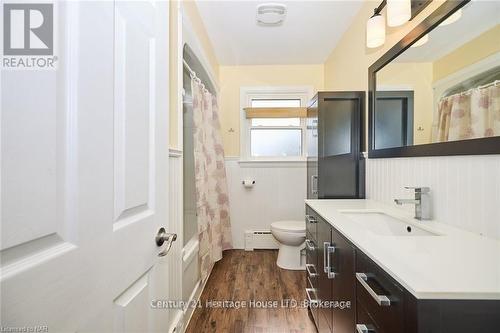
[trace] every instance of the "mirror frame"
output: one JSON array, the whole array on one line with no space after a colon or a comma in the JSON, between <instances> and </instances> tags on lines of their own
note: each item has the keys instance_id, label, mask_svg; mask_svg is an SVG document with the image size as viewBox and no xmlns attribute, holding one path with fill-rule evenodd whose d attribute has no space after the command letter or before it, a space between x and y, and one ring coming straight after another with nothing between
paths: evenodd
<instances>
[{"instance_id":1,"label":"mirror frame","mask_svg":"<svg viewBox=\"0 0 500 333\"><path fill-rule=\"evenodd\" d=\"M405 51L414 43L423 36L430 32L457 10L471 1L469 0L447 0L412 30L400 41L369 67L368 81L369 91L369 107L368 116L369 120L368 129L368 158L420 157L425 156L475 155L500 154L500 136L493 137L454 141L381 149L374 149L374 138L375 134L374 127L375 97L376 81L376 73Z\"/></svg>"}]
</instances>

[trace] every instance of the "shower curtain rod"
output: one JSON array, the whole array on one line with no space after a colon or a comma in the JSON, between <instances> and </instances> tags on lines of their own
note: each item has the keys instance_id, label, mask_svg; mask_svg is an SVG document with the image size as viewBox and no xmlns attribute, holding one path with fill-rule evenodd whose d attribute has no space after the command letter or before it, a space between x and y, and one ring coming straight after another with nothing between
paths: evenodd
<instances>
[{"instance_id":1,"label":"shower curtain rod","mask_svg":"<svg viewBox=\"0 0 500 333\"><path fill-rule=\"evenodd\" d=\"M185 67L189 72L192 78L197 79L202 86L202 87L204 90L205 91L209 91L206 87L206 86L202 81L197 75L195 71L191 69L187 62L183 58L183 63Z\"/></svg>"},{"instance_id":2,"label":"shower curtain rod","mask_svg":"<svg viewBox=\"0 0 500 333\"><path fill-rule=\"evenodd\" d=\"M196 76L196 72L190 68L190 67L186 61L186 60L183 59L184 68L185 66L186 68L190 73L191 75Z\"/></svg>"},{"instance_id":3,"label":"shower curtain rod","mask_svg":"<svg viewBox=\"0 0 500 333\"><path fill-rule=\"evenodd\" d=\"M442 98L446 98L455 95L464 95L469 93L473 91L478 89L482 89L487 88L491 86L498 86L496 85L500 84L500 80L495 80L495 81L482 85L472 88L468 89L458 93L452 94L447 96L443 96Z\"/></svg>"}]
</instances>

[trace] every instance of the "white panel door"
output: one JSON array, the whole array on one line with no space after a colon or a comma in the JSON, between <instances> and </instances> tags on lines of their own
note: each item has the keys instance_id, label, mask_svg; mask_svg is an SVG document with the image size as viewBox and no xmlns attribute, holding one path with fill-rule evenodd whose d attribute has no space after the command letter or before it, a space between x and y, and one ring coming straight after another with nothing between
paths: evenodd
<instances>
[{"instance_id":1,"label":"white panel door","mask_svg":"<svg viewBox=\"0 0 500 333\"><path fill-rule=\"evenodd\" d=\"M168 311L151 308L151 301L169 299L166 258L157 256L162 249L155 244L155 237L160 227L167 225L168 161L168 40L169 5L166 1L69 1L57 3L55 10L58 66L56 71L1 71L1 176L0 180L1 220L1 327L47 327L50 332L130 332L167 331L171 319Z\"/></svg>"}]
</instances>

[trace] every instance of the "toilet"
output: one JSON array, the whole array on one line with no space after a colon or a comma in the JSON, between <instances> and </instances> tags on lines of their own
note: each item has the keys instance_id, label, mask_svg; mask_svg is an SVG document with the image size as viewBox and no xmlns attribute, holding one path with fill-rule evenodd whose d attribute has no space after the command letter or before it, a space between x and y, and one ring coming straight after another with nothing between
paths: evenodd
<instances>
[{"instance_id":1,"label":"toilet","mask_svg":"<svg viewBox=\"0 0 500 333\"><path fill-rule=\"evenodd\" d=\"M279 243L279 250L277 264L280 268L291 270L305 270L305 264L301 257L301 250L303 249L306 236L306 227L304 221L279 221L271 223L271 233Z\"/></svg>"}]
</instances>

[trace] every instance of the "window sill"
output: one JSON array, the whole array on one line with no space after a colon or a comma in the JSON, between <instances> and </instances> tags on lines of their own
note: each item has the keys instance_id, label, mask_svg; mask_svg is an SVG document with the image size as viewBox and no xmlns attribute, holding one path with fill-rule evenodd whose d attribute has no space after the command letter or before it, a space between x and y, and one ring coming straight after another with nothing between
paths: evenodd
<instances>
[{"instance_id":1,"label":"window sill","mask_svg":"<svg viewBox=\"0 0 500 333\"><path fill-rule=\"evenodd\" d=\"M241 167L245 167L249 168L254 167L263 167L267 168L272 167L296 167L300 168L302 167L306 167L306 159L280 159L282 160L276 159L268 159L270 160L263 159L258 160L239 160L238 163Z\"/></svg>"}]
</instances>

